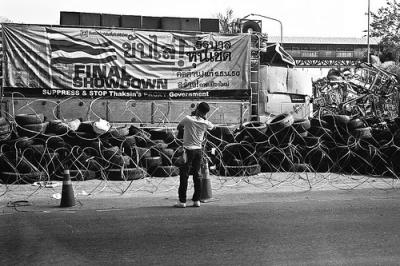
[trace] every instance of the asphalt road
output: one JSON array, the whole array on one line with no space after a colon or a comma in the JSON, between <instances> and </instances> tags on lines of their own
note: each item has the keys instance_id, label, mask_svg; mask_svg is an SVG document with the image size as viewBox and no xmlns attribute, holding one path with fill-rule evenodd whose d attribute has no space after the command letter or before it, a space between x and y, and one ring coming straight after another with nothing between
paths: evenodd
<instances>
[{"instance_id":1,"label":"asphalt road","mask_svg":"<svg viewBox=\"0 0 400 266\"><path fill-rule=\"evenodd\" d=\"M28 206L13 208L4 207L0 215L0 265L7 265L400 265L400 214L399 207L400 193L396 190L385 191L379 190L354 190L349 192L335 191L297 193L267 193L226 195L217 201L204 204L199 208L189 207L185 209L172 208L173 200L164 198L122 199L94 199L79 203L77 207L65 209L38 203Z\"/></svg>"}]
</instances>

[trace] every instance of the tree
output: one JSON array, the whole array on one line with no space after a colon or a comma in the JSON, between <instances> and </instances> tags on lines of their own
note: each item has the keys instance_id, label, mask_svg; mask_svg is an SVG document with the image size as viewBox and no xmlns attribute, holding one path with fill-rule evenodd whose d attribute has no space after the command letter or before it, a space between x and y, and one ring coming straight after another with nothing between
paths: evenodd
<instances>
[{"instance_id":1,"label":"tree","mask_svg":"<svg viewBox=\"0 0 400 266\"><path fill-rule=\"evenodd\" d=\"M13 22L9 19L5 17L1 16L0 17L0 23L11 23Z\"/></svg>"},{"instance_id":2,"label":"tree","mask_svg":"<svg viewBox=\"0 0 400 266\"><path fill-rule=\"evenodd\" d=\"M233 11L231 8L227 8L224 14L223 13L219 13L215 16L219 19L220 27L220 32L223 33L233 33L234 29L233 24L234 19L233 18Z\"/></svg>"},{"instance_id":3,"label":"tree","mask_svg":"<svg viewBox=\"0 0 400 266\"><path fill-rule=\"evenodd\" d=\"M386 6L379 8L377 13L371 12L372 21L370 25L370 36L380 38L381 52L383 56L383 61L387 61L391 59L395 60L394 55L400 51L400 3L397 2L397 0L387 0Z\"/></svg>"}]
</instances>

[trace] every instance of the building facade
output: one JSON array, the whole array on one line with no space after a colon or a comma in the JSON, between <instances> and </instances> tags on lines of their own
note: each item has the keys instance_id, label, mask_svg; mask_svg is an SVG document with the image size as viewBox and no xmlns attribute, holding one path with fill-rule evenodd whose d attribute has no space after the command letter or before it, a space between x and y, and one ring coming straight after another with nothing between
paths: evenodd
<instances>
[{"instance_id":1,"label":"building facade","mask_svg":"<svg viewBox=\"0 0 400 266\"><path fill-rule=\"evenodd\" d=\"M283 37L283 48L295 59L297 67L322 68L345 67L352 67L362 60L367 58L367 46L368 48L367 38L353 38L331 37ZM378 40L374 38L370 38L370 48L371 54L378 50ZM269 36L268 41L270 43L280 42L280 37Z\"/></svg>"}]
</instances>

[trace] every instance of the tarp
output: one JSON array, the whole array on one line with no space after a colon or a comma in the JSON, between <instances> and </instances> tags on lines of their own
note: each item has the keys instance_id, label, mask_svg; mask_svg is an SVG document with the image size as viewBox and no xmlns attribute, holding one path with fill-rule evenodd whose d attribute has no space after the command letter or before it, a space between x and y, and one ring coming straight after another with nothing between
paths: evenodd
<instances>
[{"instance_id":1,"label":"tarp","mask_svg":"<svg viewBox=\"0 0 400 266\"><path fill-rule=\"evenodd\" d=\"M113 97L149 99L218 98L243 99L248 97L249 64L250 52L249 48L250 36L245 34L235 35L223 35L215 33L186 34L169 32L139 31L127 29L85 28L16 24L3 24L4 55L6 61L4 82L5 92L19 92L27 96L48 96Z\"/></svg>"},{"instance_id":2,"label":"tarp","mask_svg":"<svg viewBox=\"0 0 400 266\"><path fill-rule=\"evenodd\" d=\"M261 66L260 71L260 76L261 86L262 90L264 90L270 93L279 92L288 92L287 83L288 78L288 73L287 68L283 67Z\"/></svg>"},{"instance_id":3,"label":"tarp","mask_svg":"<svg viewBox=\"0 0 400 266\"><path fill-rule=\"evenodd\" d=\"M313 94L312 89L312 81L311 77L308 72L302 69L293 68L289 68L287 71L288 71L288 79L287 84L288 92L298 94L307 95L311 96Z\"/></svg>"},{"instance_id":4,"label":"tarp","mask_svg":"<svg viewBox=\"0 0 400 266\"><path fill-rule=\"evenodd\" d=\"M269 93L290 93L306 95L312 96L312 82L310 74L306 71L304 69L290 68L278 66L266 66L264 65L260 67L260 76L261 88Z\"/></svg>"},{"instance_id":5,"label":"tarp","mask_svg":"<svg viewBox=\"0 0 400 266\"><path fill-rule=\"evenodd\" d=\"M269 45L265 48L264 48L260 55L261 64L275 65L278 66L295 66L295 61L291 56L289 53L288 54L278 42L274 44Z\"/></svg>"}]
</instances>

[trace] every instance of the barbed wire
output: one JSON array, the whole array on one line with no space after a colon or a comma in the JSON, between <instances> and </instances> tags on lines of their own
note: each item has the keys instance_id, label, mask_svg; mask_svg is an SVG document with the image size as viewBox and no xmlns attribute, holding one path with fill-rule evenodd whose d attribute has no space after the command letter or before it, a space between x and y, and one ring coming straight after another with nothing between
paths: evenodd
<instances>
[{"instance_id":1,"label":"barbed wire","mask_svg":"<svg viewBox=\"0 0 400 266\"><path fill-rule=\"evenodd\" d=\"M210 166L210 172L213 177L213 190L220 190L228 188L241 189L248 186L265 191L284 186L301 188L307 190L324 186L340 189L353 189L366 184L373 188L379 188L373 180L383 177L382 181L389 187L397 187L400 173L400 141L399 120L382 120L375 118L352 118L348 116L320 112L316 118L293 120L290 114L283 114L266 123L256 122L248 122L241 125L219 125L207 134L204 152ZM155 112L161 118L156 127L148 128L130 124L112 127L105 132L99 133L94 131L93 122L102 118L93 109L96 100L91 101L88 111L95 120L84 121L65 119L62 114L58 120L47 120L30 106L35 101L48 101L44 99L35 99L4 117L0 122L0 151L1 197L14 192L14 186L42 182L62 181L62 169L69 169L75 189L80 190L85 182L92 184L87 194L93 195L107 191L113 194L120 195L142 191L153 193L176 190L179 184L179 168L182 158L182 141L168 119L170 110L162 104L155 104ZM133 101L126 101L123 112L129 112L140 125L140 120L132 106ZM56 118L56 108L65 103L68 99L60 102L50 101L55 106L52 112ZM26 198L42 192L41 186L26 195ZM173 120L183 118L185 112L181 111ZM30 110L30 114L22 114L20 110ZM211 110L211 119L216 110Z\"/></svg>"}]
</instances>

